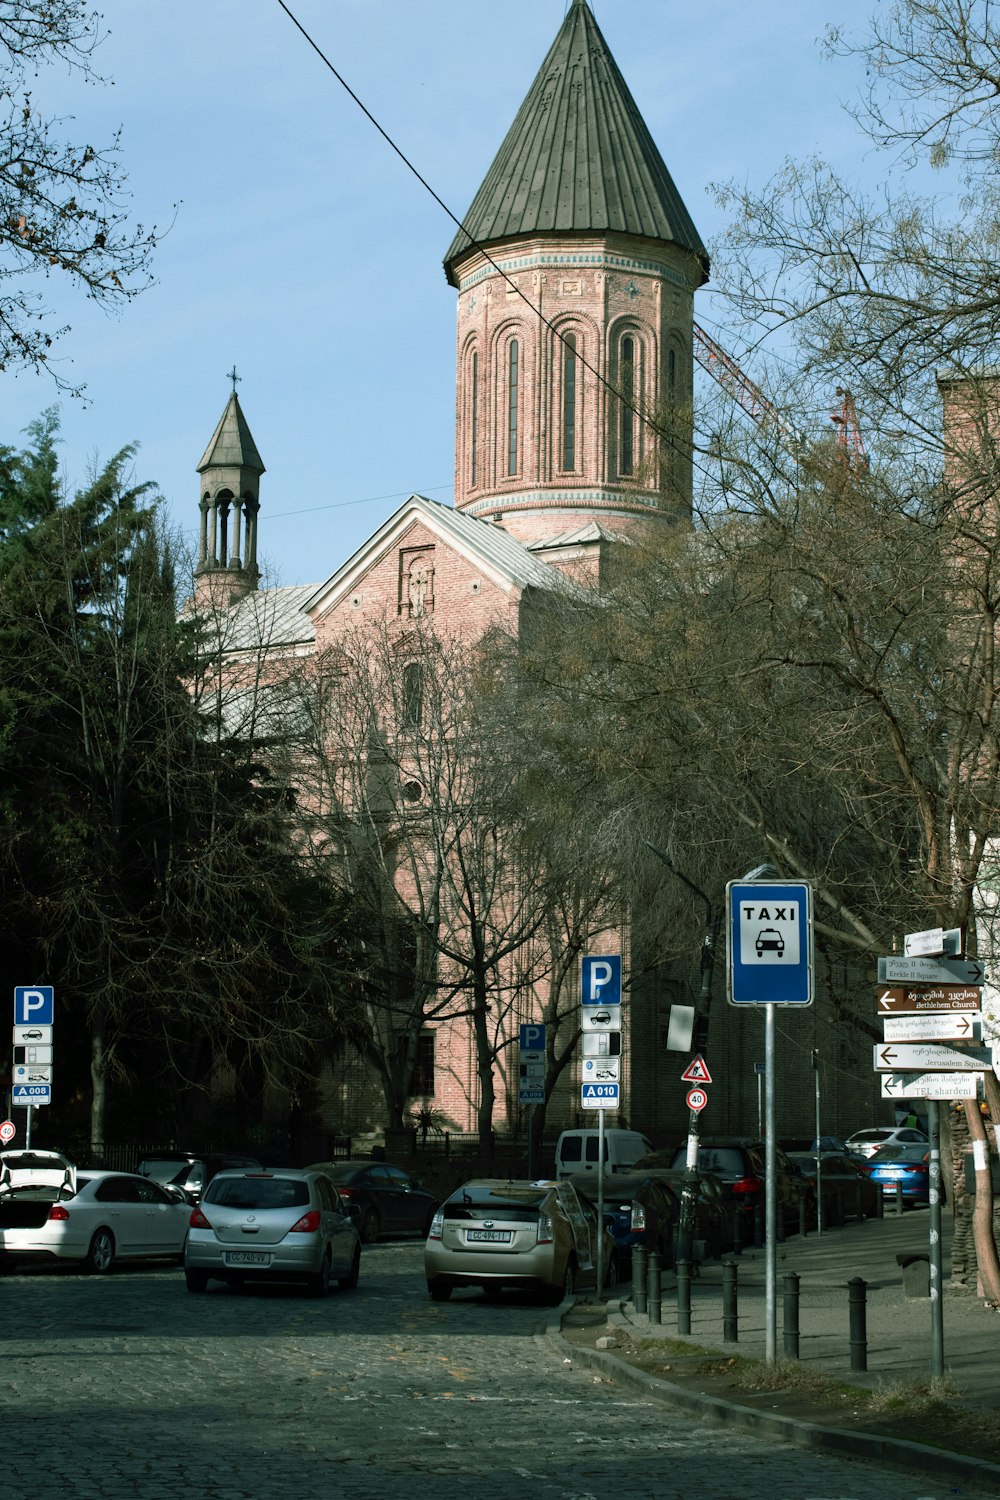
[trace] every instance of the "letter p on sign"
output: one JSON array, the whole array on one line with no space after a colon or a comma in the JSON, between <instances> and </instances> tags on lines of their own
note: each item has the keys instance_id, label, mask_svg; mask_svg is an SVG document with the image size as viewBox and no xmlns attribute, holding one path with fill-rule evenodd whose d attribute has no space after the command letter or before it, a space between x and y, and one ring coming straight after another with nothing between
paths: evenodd
<instances>
[{"instance_id":1,"label":"letter p on sign","mask_svg":"<svg viewBox=\"0 0 1000 1500\"><path fill-rule=\"evenodd\" d=\"M54 1021L54 990L53 986L27 987L15 987L14 1014L15 1025L37 1024L42 1025L52 1025Z\"/></svg>"},{"instance_id":2,"label":"letter p on sign","mask_svg":"<svg viewBox=\"0 0 1000 1500\"><path fill-rule=\"evenodd\" d=\"M582 960L582 1005L587 1006L617 1006L621 1004L622 962L620 955L585 956Z\"/></svg>"}]
</instances>

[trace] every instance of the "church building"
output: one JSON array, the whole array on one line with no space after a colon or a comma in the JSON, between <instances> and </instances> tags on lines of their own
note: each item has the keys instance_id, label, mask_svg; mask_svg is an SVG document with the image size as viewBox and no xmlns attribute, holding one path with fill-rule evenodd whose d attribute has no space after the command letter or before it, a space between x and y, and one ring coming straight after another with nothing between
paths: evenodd
<instances>
[{"instance_id":1,"label":"church building","mask_svg":"<svg viewBox=\"0 0 1000 1500\"><path fill-rule=\"evenodd\" d=\"M267 503L260 495L264 467L234 389L201 461L197 597L225 617L224 640L230 666L264 641L273 664L321 655L348 632L423 629L480 638L500 615L516 632L527 601L557 589L599 587L611 550L646 531L690 517L694 294L709 276L707 252L586 0L574 0L447 253L443 269L457 301L455 484L453 506L414 494L352 555L316 586L260 589L257 556L266 541ZM466 1022L424 1030L418 1096L464 1132L476 1129L477 1083ZM360 1064L329 1084L323 1109L330 1127L357 1132L378 1117L377 1095ZM625 1066L621 1111L631 1124L657 1128L655 1088ZM549 1129L576 1119L580 1073L571 1069L549 1111ZM604 951L625 945L628 933L605 934ZM502 1092L494 1115L498 1129L508 1125Z\"/></svg>"}]
</instances>

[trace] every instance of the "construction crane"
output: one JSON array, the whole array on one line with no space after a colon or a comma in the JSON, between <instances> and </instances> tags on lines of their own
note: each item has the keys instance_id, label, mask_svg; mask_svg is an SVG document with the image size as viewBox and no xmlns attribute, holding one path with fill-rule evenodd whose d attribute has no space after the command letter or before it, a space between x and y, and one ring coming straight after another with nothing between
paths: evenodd
<instances>
[{"instance_id":1,"label":"construction crane","mask_svg":"<svg viewBox=\"0 0 1000 1500\"><path fill-rule=\"evenodd\" d=\"M836 444L838 455L847 465L851 473L856 474L867 470L869 463L853 397L850 391L837 386L835 393L842 403L839 411L832 413L830 419L837 427Z\"/></svg>"},{"instance_id":2,"label":"construction crane","mask_svg":"<svg viewBox=\"0 0 1000 1500\"><path fill-rule=\"evenodd\" d=\"M695 323L693 327L695 357L701 365L734 400L761 426L773 424L781 435L787 447L794 457L799 458L804 444L804 435L797 431L732 358L708 333Z\"/></svg>"}]
</instances>

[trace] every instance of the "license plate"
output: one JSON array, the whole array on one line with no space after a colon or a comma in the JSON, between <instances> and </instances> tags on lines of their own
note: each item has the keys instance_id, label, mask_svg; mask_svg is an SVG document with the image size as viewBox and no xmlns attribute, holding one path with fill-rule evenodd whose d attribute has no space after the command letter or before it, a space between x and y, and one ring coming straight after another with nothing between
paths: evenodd
<instances>
[{"instance_id":1,"label":"license plate","mask_svg":"<svg viewBox=\"0 0 1000 1500\"><path fill-rule=\"evenodd\" d=\"M511 1239L511 1231L503 1230L472 1230L466 1232L466 1242L509 1243Z\"/></svg>"},{"instance_id":2,"label":"license plate","mask_svg":"<svg viewBox=\"0 0 1000 1500\"><path fill-rule=\"evenodd\" d=\"M226 1266L269 1266L271 1259L270 1254L265 1252L243 1251L225 1251L224 1259Z\"/></svg>"}]
</instances>

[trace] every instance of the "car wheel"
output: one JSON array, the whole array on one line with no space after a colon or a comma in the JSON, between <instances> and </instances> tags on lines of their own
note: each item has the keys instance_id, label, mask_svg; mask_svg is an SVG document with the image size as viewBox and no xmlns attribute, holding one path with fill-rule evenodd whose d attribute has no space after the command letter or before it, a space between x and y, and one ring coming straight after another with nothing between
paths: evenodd
<instances>
[{"instance_id":1,"label":"car wheel","mask_svg":"<svg viewBox=\"0 0 1000 1500\"><path fill-rule=\"evenodd\" d=\"M571 1255L567 1260L561 1283L555 1287L551 1289L551 1300L554 1305L558 1305L574 1295L576 1282L576 1265Z\"/></svg>"},{"instance_id":2,"label":"car wheel","mask_svg":"<svg viewBox=\"0 0 1000 1500\"><path fill-rule=\"evenodd\" d=\"M360 1266L360 1247L356 1246L354 1252L350 1270L347 1276L339 1278L338 1283L339 1287L344 1290L351 1290L356 1288L359 1280Z\"/></svg>"},{"instance_id":3,"label":"car wheel","mask_svg":"<svg viewBox=\"0 0 1000 1500\"><path fill-rule=\"evenodd\" d=\"M604 1279L604 1289L609 1290L617 1286L619 1279L619 1271L617 1253L612 1255Z\"/></svg>"},{"instance_id":4,"label":"car wheel","mask_svg":"<svg viewBox=\"0 0 1000 1500\"><path fill-rule=\"evenodd\" d=\"M309 1278L307 1285L311 1295L316 1298L324 1298L329 1295L331 1288L332 1258L331 1250L327 1248L324 1253L320 1271L315 1275Z\"/></svg>"},{"instance_id":5,"label":"car wheel","mask_svg":"<svg viewBox=\"0 0 1000 1500\"><path fill-rule=\"evenodd\" d=\"M110 1230L102 1227L93 1234L84 1262L87 1271L97 1274L105 1274L110 1271L114 1260L115 1242Z\"/></svg>"},{"instance_id":6,"label":"car wheel","mask_svg":"<svg viewBox=\"0 0 1000 1500\"><path fill-rule=\"evenodd\" d=\"M381 1227L379 1213L373 1208L369 1208L364 1214L361 1225L360 1234L363 1243L368 1244L374 1243L379 1237Z\"/></svg>"},{"instance_id":7,"label":"car wheel","mask_svg":"<svg viewBox=\"0 0 1000 1500\"><path fill-rule=\"evenodd\" d=\"M437 1302L446 1301L450 1298L453 1289L451 1284L440 1280L428 1282L428 1291L432 1300Z\"/></svg>"},{"instance_id":8,"label":"car wheel","mask_svg":"<svg viewBox=\"0 0 1000 1500\"><path fill-rule=\"evenodd\" d=\"M193 1293L202 1293L207 1289L208 1281L208 1276L206 1272L198 1270L185 1269L185 1279L187 1290Z\"/></svg>"}]
</instances>

